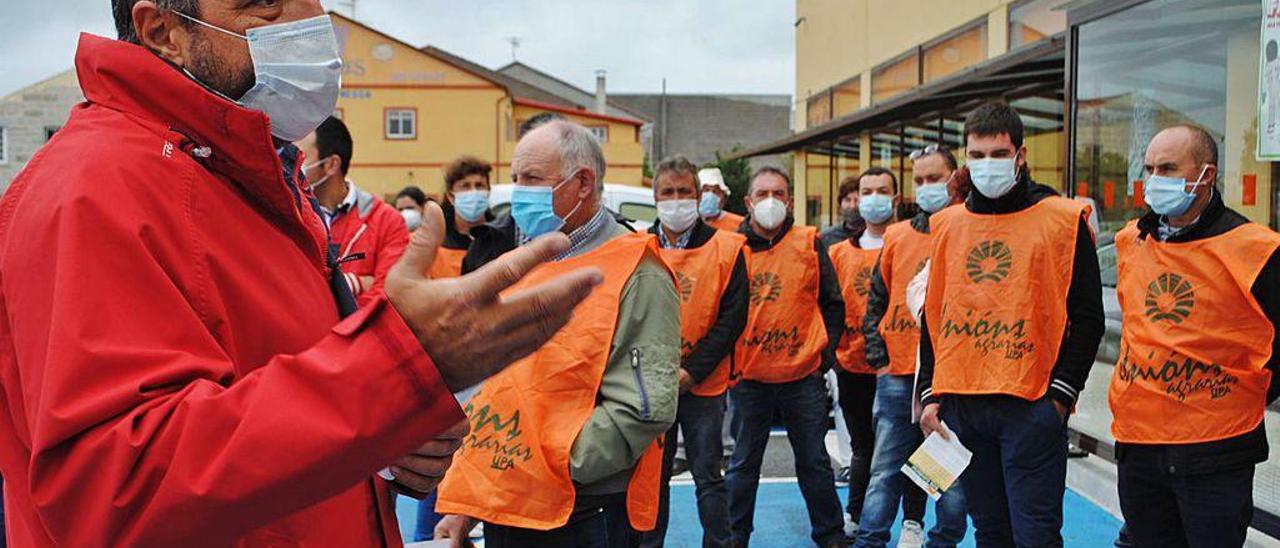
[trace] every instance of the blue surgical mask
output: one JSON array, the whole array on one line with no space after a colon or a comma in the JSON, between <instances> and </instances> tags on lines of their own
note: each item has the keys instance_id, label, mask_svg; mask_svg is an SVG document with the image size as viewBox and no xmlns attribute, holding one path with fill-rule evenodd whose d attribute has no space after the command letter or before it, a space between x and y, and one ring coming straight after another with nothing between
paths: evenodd
<instances>
[{"instance_id":1,"label":"blue surgical mask","mask_svg":"<svg viewBox=\"0 0 1280 548\"><path fill-rule=\"evenodd\" d=\"M1144 187L1144 199L1154 213L1160 215L1176 217L1185 214L1195 199L1194 187L1206 184L1201 181L1208 167L1206 164L1195 182L1190 184L1194 189L1187 191L1188 181L1184 178L1177 178L1152 174L1148 178Z\"/></svg>"},{"instance_id":2,"label":"blue surgical mask","mask_svg":"<svg viewBox=\"0 0 1280 548\"><path fill-rule=\"evenodd\" d=\"M950 201L950 197L946 182L940 183L924 184L916 187L916 198L917 202L923 210L930 214L935 213L946 207Z\"/></svg>"},{"instance_id":3,"label":"blue surgical mask","mask_svg":"<svg viewBox=\"0 0 1280 548\"><path fill-rule=\"evenodd\" d=\"M704 217L711 217L719 215L722 211L720 197L716 194L709 192L704 192L699 204L699 213Z\"/></svg>"},{"instance_id":4,"label":"blue surgical mask","mask_svg":"<svg viewBox=\"0 0 1280 548\"><path fill-rule=\"evenodd\" d=\"M525 241L560 230L565 225L565 219L557 215L554 210L554 191L572 179L572 175L553 187L521 185L517 184L513 186L511 200L511 215ZM582 205L580 201L569 214L570 216Z\"/></svg>"},{"instance_id":5,"label":"blue surgical mask","mask_svg":"<svg viewBox=\"0 0 1280 548\"><path fill-rule=\"evenodd\" d=\"M882 194L861 195L858 200L858 210L863 219L870 224L879 225L888 221L893 216L893 201L890 196Z\"/></svg>"},{"instance_id":6,"label":"blue surgical mask","mask_svg":"<svg viewBox=\"0 0 1280 548\"><path fill-rule=\"evenodd\" d=\"M981 194L989 199L997 199L1007 194L1016 184L1017 180L1016 158L1006 158L1002 159L990 158L971 160L967 163L974 188Z\"/></svg>"},{"instance_id":7,"label":"blue surgical mask","mask_svg":"<svg viewBox=\"0 0 1280 548\"><path fill-rule=\"evenodd\" d=\"M489 207L489 192L482 190L475 190L456 193L453 197L453 204L456 210L461 217L468 222L475 222L483 218L485 213Z\"/></svg>"},{"instance_id":8,"label":"blue surgical mask","mask_svg":"<svg viewBox=\"0 0 1280 548\"><path fill-rule=\"evenodd\" d=\"M328 14L286 23L250 28L242 35L220 28L178 11L172 12L198 24L247 41L255 72L255 85L236 102L246 108L263 112L269 117L272 136L290 142L299 140L316 129L333 112L340 91L342 62L331 19Z\"/></svg>"}]
</instances>

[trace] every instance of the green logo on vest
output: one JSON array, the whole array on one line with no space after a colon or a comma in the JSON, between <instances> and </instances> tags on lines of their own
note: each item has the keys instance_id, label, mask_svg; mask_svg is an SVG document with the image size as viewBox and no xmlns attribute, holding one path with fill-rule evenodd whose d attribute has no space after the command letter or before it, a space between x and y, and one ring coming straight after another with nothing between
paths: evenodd
<instances>
[{"instance_id":1,"label":"green logo on vest","mask_svg":"<svg viewBox=\"0 0 1280 548\"><path fill-rule=\"evenodd\" d=\"M770 272L763 272L753 275L749 290L751 305L757 306L765 302L771 302L775 301L780 297L782 290L782 283L781 279L777 274Z\"/></svg>"},{"instance_id":2,"label":"green logo on vest","mask_svg":"<svg viewBox=\"0 0 1280 548\"><path fill-rule=\"evenodd\" d=\"M974 247L969 253L966 260L967 275L975 283L989 282L998 283L1002 281L1008 276L1013 260L1013 255L1011 251L1002 241L985 241Z\"/></svg>"},{"instance_id":3,"label":"green logo on vest","mask_svg":"<svg viewBox=\"0 0 1280 548\"><path fill-rule=\"evenodd\" d=\"M1175 324L1179 324L1191 314L1195 304L1195 294L1192 284L1181 276L1171 273L1165 273L1160 275L1148 285L1145 298L1145 313L1152 322L1166 321Z\"/></svg>"},{"instance_id":4,"label":"green logo on vest","mask_svg":"<svg viewBox=\"0 0 1280 548\"><path fill-rule=\"evenodd\" d=\"M690 300L694 286L694 279L676 270L675 275L677 287L680 295L681 301L686 303Z\"/></svg>"}]
</instances>

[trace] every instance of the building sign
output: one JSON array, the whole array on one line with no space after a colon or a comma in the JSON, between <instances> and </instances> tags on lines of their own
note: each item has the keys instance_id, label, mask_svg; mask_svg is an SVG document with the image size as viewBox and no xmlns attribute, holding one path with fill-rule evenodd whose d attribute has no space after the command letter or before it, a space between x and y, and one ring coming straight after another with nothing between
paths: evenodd
<instances>
[{"instance_id":1,"label":"building sign","mask_svg":"<svg viewBox=\"0 0 1280 548\"><path fill-rule=\"evenodd\" d=\"M1257 156L1259 161L1280 161L1280 0L1262 0L1263 12L1261 20L1258 104L1258 143Z\"/></svg>"}]
</instances>

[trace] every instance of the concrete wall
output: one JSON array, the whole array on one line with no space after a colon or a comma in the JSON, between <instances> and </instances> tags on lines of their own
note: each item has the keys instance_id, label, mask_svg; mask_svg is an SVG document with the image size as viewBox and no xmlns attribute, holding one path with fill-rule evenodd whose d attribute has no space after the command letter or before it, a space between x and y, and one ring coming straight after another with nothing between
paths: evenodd
<instances>
[{"instance_id":1,"label":"concrete wall","mask_svg":"<svg viewBox=\"0 0 1280 548\"><path fill-rule=\"evenodd\" d=\"M651 128L652 135L647 144L651 164L656 164L663 157L682 153L699 166L714 161L716 151L727 153L737 146L748 148L790 136L791 97L783 95L672 95L648 94L612 94L610 100L628 109L644 115L654 121ZM778 163L778 157L760 157L752 159L753 167Z\"/></svg>"},{"instance_id":2,"label":"concrete wall","mask_svg":"<svg viewBox=\"0 0 1280 548\"><path fill-rule=\"evenodd\" d=\"M46 141L46 128L59 128L66 124L71 107L83 100L74 71L70 70L0 99L0 125L5 131L6 162L0 163L0 191L6 188L15 176Z\"/></svg>"}]
</instances>

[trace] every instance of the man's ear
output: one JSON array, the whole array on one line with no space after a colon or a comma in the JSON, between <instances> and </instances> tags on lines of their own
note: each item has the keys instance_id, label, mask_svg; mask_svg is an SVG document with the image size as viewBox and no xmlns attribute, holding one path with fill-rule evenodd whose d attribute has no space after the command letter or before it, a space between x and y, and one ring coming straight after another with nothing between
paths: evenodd
<instances>
[{"instance_id":1,"label":"man's ear","mask_svg":"<svg viewBox=\"0 0 1280 548\"><path fill-rule=\"evenodd\" d=\"M332 177L343 178L341 170L341 159L338 155L334 154L324 159L323 164L326 174Z\"/></svg>"},{"instance_id":2,"label":"man's ear","mask_svg":"<svg viewBox=\"0 0 1280 548\"><path fill-rule=\"evenodd\" d=\"M134 28L140 44L174 65L186 66L186 46L189 39L189 30L179 21L179 17L168 11L160 8L151 0L139 0L133 6L131 12Z\"/></svg>"}]
</instances>

